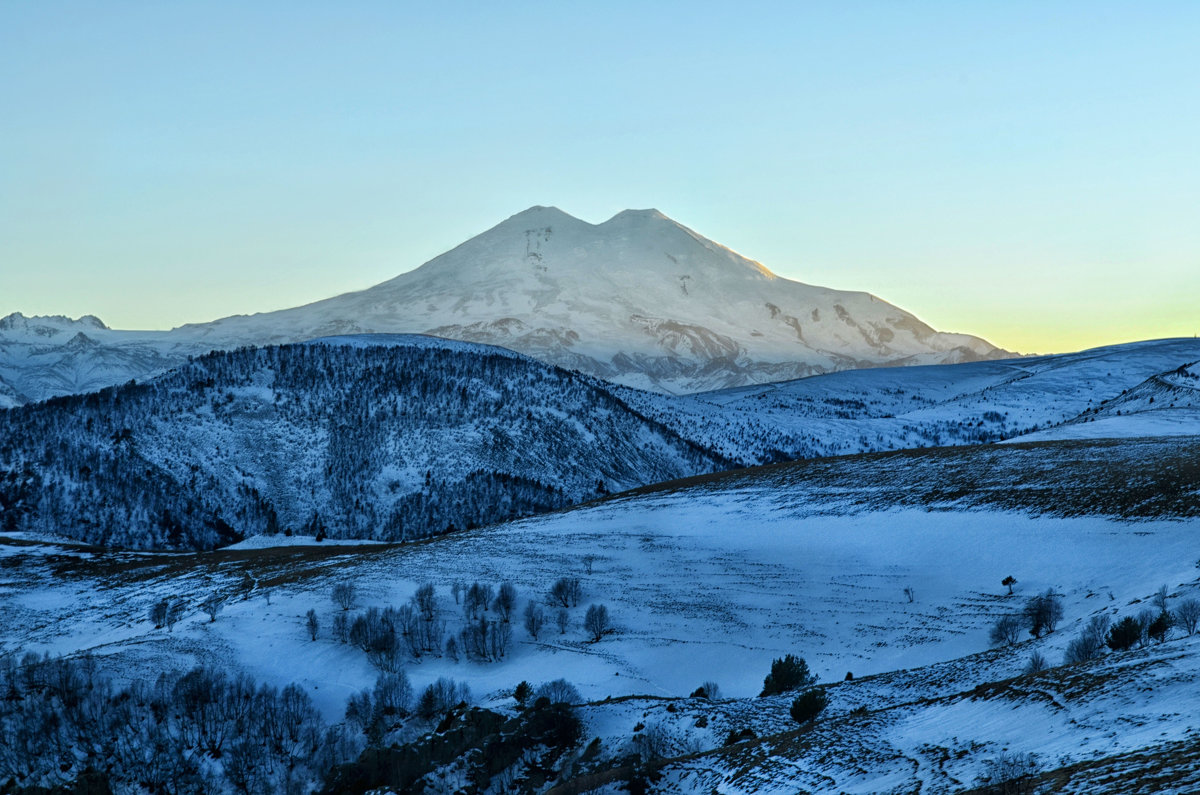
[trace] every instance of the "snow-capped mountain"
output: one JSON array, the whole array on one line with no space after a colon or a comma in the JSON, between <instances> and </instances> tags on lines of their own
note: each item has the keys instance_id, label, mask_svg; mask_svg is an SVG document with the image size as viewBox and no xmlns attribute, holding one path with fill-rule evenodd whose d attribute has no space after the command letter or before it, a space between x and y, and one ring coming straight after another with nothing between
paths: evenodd
<instances>
[{"instance_id":1,"label":"snow-capped mountain","mask_svg":"<svg viewBox=\"0 0 1200 795\"><path fill-rule=\"evenodd\" d=\"M625 384L669 392L686 392L795 378L824 372L884 365L945 363L1011 356L978 337L937 332L910 314L867 293L832 290L788 280L652 210L625 210L602 224L590 224L554 208L537 206L518 214L418 268L372 288L287 310L182 327L175 332L222 347L245 342L288 342L341 333L414 332L503 346L554 364Z\"/></svg>"},{"instance_id":2,"label":"snow-capped mountain","mask_svg":"<svg viewBox=\"0 0 1200 795\"><path fill-rule=\"evenodd\" d=\"M935 364L1002 358L1012 355L974 336L937 332L910 314L867 293L832 290L788 280L652 210L625 210L602 224L589 224L552 207L532 207L419 267L372 288L291 309L183 326L168 332L116 331L89 315L82 318L7 316L0 323L0 386L0 407L146 378L209 350L294 342L338 334L417 333L502 346L550 363L627 385L659 391L681 393L784 380L828 372L887 365Z\"/></svg>"},{"instance_id":3,"label":"snow-capped mountain","mask_svg":"<svg viewBox=\"0 0 1200 795\"><path fill-rule=\"evenodd\" d=\"M183 363L188 356L206 353L212 347L165 332L111 330L98 318L88 315L75 319L59 316L26 316L15 313L0 319L0 409L58 396L88 392L135 379L143 379Z\"/></svg>"}]
</instances>

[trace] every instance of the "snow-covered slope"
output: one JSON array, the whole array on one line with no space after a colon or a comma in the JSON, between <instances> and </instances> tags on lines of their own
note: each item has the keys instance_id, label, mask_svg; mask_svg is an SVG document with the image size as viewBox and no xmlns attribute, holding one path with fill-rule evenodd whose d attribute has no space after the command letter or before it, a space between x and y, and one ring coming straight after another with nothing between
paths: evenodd
<instances>
[{"instance_id":1,"label":"snow-covered slope","mask_svg":"<svg viewBox=\"0 0 1200 795\"><path fill-rule=\"evenodd\" d=\"M852 368L968 361L1011 355L976 337L935 331L910 314L867 293L832 290L785 279L652 210L623 212L595 226L551 207L534 206L417 268L372 288L291 309L184 326L169 332L112 332L94 318L25 318L17 313L0 321L0 375L30 400L88 390L154 374L192 354L247 345L297 342L329 335L372 333L420 333L503 346L551 363L625 384L667 392L687 392L780 380Z\"/></svg>"},{"instance_id":2,"label":"snow-covered slope","mask_svg":"<svg viewBox=\"0 0 1200 795\"><path fill-rule=\"evenodd\" d=\"M619 395L638 410L717 452L750 466L772 461L873 451L1031 439L1068 438L1111 438L1165 435L1200 435L1195 363L1200 357L1200 341L1191 337L1110 346L1069 354L940 366L856 370L780 383L666 398L629 389L618 389Z\"/></svg>"},{"instance_id":3,"label":"snow-covered slope","mask_svg":"<svg viewBox=\"0 0 1200 795\"><path fill-rule=\"evenodd\" d=\"M868 294L832 290L791 281L703 237L654 210L625 211L595 226L552 207L534 207L513 217L418 268L375 287L290 310L183 327L177 332L228 346L232 341L285 342L338 333L413 331L504 346L552 363L634 386L686 392L869 366L964 361L1006 355L985 341L968 335L939 333L902 310Z\"/></svg>"},{"instance_id":4,"label":"snow-covered slope","mask_svg":"<svg viewBox=\"0 0 1200 795\"><path fill-rule=\"evenodd\" d=\"M641 485L718 469L724 462L628 408L599 381L558 369L504 349L430 338L376 336L337 338L299 345L214 353L194 360L150 382L25 406L0 413L0 527L59 533L93 543L144 548L207 548L243 535L323 527L332 537L411 539L556 508Z\"/></svg>"}]
</instances>

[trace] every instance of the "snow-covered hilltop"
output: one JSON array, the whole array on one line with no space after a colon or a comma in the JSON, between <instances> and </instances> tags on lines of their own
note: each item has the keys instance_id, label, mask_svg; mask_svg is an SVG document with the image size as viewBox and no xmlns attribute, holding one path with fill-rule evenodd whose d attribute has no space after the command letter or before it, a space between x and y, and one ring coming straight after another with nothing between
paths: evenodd
<instances>
[{"instance_id":1,"label":"snow-covered hilltop","mask_svg":"<svg viewBox=\"0 0 1200 795\"><path fill-rule=\"evenodd\" d=\"M502 346L550 363L627 385L675 394L786 380L822 373L888 365L939 364L1002 358L1012 355L974 336L937 332L912 315L869 294L828 289L788 280L652 210L627 210L600 224L589 224L552 207L532 207L413 270L374 287L295 308L183 326L168 332L111 330L95 317L25 317L16 313L0 320L0 407L142 379L210 350L304 341L333 334L416 333Z\"/></svg>"},{"instance_id":2,"label":"snow-covered hilltop","mask_svg":"<svg viewBox=\"0 0 1200 795\"><path fill-rule=\"evenodd\" d=\"M298 532L403 541L551 510L638 486L720 469L728 463L628 408L597 380L558 369L502 349L436 339L375 335L324 339L307 344L211 353L144 384L122 386L0 412L0 528L59 534L93 543L138 548L208 548L250 535Z\"/></svg>"},{"instance_id":3,"label":"snow-covered hilltop","mask_svg":"<svg viewBox=\"0 0 1200 795\"><path fill-rule=\"evenodd\" d=\"M947 363L1009 356L980 338L937 332L908 313L866 293L831 290L788 280L683 226L655 210L625 210L602 224L589 224L552 207L532 207L412 271L370 289L279 312L228 318L175 331L222 347L241 342L291 342L329 334L379 332L416 332L503 346L546 361L620 383L670 392L686 392L787 379L832 371L884 365Z\"/></svg>"}]
</instances>

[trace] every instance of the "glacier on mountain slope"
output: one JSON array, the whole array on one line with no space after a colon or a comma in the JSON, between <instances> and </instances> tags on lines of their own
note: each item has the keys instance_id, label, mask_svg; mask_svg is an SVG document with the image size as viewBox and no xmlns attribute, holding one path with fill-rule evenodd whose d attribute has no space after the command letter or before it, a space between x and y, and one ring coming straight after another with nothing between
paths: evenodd
<instances>
[{"instance_id":1,"label":"glacier on mountain slope","mask_svg":"<svg viewBox=\"0 0 1200 795\"><path fill-rule=\"evenodd\" d=\"M910 314L867 293L832 290L786 279L652 210L623 211L602 224L589 224L552 207L534 206L415 269L369 289L285 310L186 325L168 332L112 331L93 316L29 318L14 314L0 320L0 375L12 389L0 389L1 405L89 390L155 374L194 355L215 349L303 341L317 337L369 333L419 333L507 347L550 363L620 383L659 391L679 393L782 380L853 368L971 361L1012 355L974 336L937 332Z\"/></svg>"}]
</instances>

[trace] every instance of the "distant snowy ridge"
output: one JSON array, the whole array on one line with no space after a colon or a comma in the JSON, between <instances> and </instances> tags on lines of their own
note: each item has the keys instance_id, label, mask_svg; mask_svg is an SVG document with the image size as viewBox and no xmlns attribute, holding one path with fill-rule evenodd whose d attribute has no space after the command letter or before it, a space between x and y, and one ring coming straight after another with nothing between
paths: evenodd
<instances>
[{"instance_id":1,"label":"distant snowy ridge","mask_svg":"<svg viewBox=\"0 0 1200 795\"><path fill-rule=\"evenodd\" d=\"M0 397L0 405L92 390L150 376L209 350L306 341L312 338L373 333L417 333L505 347L549 363L623 384L674 394L777 381L855 368L974 361L1012 356L976 336L938 332L912 315L869 294L828 289L786 279L652 210L627 210L600 224L589 224L552 207L532 207L413 270L374 287L291 309L186 325L168 332L113 331L96 317L26 317L17 313L0 320L0 374L20 397Z\"/></svg>"},{"instance_id":2,"label":"distant snowy ridge","mask_svg":"<svg viewBox=\"0 0 1200 795\"><path fill-rule=\"evenodd\" d=\"M1200 340L1179 338L1107 346L1071 354L950 365L848 371L768 385L752 386L670 398L618 387L616 393L641 412L718 453L748 466L794 459L927 447L1038 440L1200 435L1200 378L1195 378Z\"/></svg>"}]
</instances>

